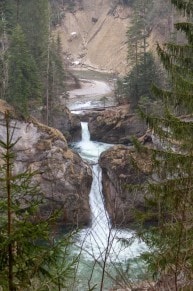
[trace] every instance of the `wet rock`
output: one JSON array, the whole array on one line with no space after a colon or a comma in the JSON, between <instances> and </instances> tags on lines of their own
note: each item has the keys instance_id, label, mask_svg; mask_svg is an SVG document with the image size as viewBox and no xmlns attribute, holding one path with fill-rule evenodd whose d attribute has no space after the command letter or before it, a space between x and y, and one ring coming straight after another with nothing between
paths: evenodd
<instances>
[{"instance_id":1,"label":"wet rock","mask_svg":"<svg viewBox=\"0 0 193 291\"><path fill-rule=\"evenodd\" d=\"M63 133L66 138L68 142L77 141L81 139L81 127L80 120L77 115L71 113L69 109L67 107L60 105L56 107L55 107L52 113L51 124L51 126L58 129Z\"/></svg>"},{"instance_id":2,"label":"wet rock","mask_svg":"<svg viewBox=\"0 0 193 291\"><path fill-rule=\"evenodd\" d=\"M34 182L39 184L41 194L44 202L41 208L41 215L45 217L49 216L54 210L59 209L60 211L59 222L64 225L73 225L77 226L88 225L90 221L90 216L89 195L92 179L92 175L90 167L86 162L82 160L80 156L69 149L65 138L59 130L43 125L33 118L31 118L27 121L18 118L12 113L11 126L16 126L14 131L13 142L20 138L14 147L14 150L16 154L16 159L14 163L14 172L19 173L28 170L33 171L37 171L37 175L34 176ZM6 108L10 111L10 107L3 102L0 101L0 118L3 119ZM0 125L1 139L5 141L6 135L6 129L2 120ZM0 153L2 150L0 147ZM0 164L2 161L0 158Z\"/></svg>"},{"instance_id":3,"label":"wet rock","mask_svg":"<svg viewBox=\"0 0 193 291\"><path fill-rule=\"evenodd\" d=\"M145 211L144 190L134 187L137 185L142 185L147 182L147 180L151 171L151 164L149 160L147 155L143 156L138 156L133 148L129 148L120 144L119 146L115 146L102 153L100 157L99 163L102 169L102 176L103 190L105 198L106 207L113 225L120 226L127 226L135 221L135 210L140 210Z\"/></svg>"},{"instance_id":4,"label":"wet rock","mask_svg":"<svg viewBox=\"0 0 193 291\"><path fill-rule=\"evenodd\" d=\"M129 104L121 106L96 112L93 113L91 117L89 117L89 130L91 135L91 139L94 140L110 143L123 144L128 145L126 144L131 144L133 136L138 137L142 136L146 130L146 126L142 120L136 115L129 112Z\"/></svg>"}]
</instances>

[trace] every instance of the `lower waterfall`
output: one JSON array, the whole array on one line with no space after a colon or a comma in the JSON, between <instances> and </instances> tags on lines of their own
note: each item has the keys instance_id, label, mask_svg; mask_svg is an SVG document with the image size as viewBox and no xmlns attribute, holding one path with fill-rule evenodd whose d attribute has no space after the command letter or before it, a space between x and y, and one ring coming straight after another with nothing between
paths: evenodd
<instances>
[{"instance_id":1,"label":"lower waterfall","mask_svg":"<svg viewBox=\"0 0 193 291\"><path fill-rule=\"evenodd\" d=\"M112 227L108 214L105 208L104 198L102 193L101 170L98 164L98 159L101 153L113 145L91 141L87 123L82 121L82 139L80 142L74 143L73 148L85 159L92 165L93 176L93 180L89 198L92 218L90 227L82 229L78 234L77 241L77 246L81 251L81 257L78 270L79 284L74 290L87 291L91 286L95 286L95 290L101 290L100 283L103 274L102 270L105 268L105 274L103 290L107 290L115 284L114 279L120 277L119 280L123 280L122 275L128 267L132 259L133 263L134 273L138 271L139 266L135 259L145 247L143 243L134 238L134 232L127 229L116 229ZM132 241L130 245L123 243L123 240ZM88 280L90 285L87 284ZM131 275L135 276L136 274Z\"/></svg>"}]
</instances>

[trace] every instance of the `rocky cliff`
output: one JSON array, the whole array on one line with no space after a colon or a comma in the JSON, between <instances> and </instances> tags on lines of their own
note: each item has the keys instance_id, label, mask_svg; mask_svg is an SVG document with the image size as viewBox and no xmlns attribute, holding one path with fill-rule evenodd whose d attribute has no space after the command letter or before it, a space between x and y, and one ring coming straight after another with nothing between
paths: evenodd
<instances>
[{"instance_id":1,"label":"rocky cliff","mask_svg":"<svg viewBox=\"0 0 193 291\"><path fill-rule=\"evenodd\" d=\"M88 119L89 123L89 129L92 140L103 141L103 142L119 144L132 144L132 136L140 137L144 134L146 130L146 126L144 122L135 114L131 113L129 105L122 105L124 106L119 106L115 108L111 108L104 110L96 112L92 111L92 116Z\"/></svg>"},{"instance_id":2,"label":"rocky cliff","mask_svg":"<svg viewBox=\"0 0 193 291\"><path fill-rule=\"evenodd\" d=\"M72 114L70 111L64 104L66 102L62 97L57 100L55 100L55 104L52 107L51 115L49 117L49 124L63 133L68 142L76 141L81 139L81 125L80 120L77 115ZM30 114L40 121L42 123L46 123L46 109L38 108L37 106L30 109Z\"/></svg>"},{"instance_id":3,"label":"rocky cliff","mask_svg":"<svg viewBox=\"0 0 193 291\"><path fill-rule=\"evenodd\" d=\"M14 150L16 154L16 159L14 163L14 169L17 174L26 170L37 171L37 174L34 179L39 184L44 203L41 207L41 214L46 217L55 209L61 209L59 221L66 226L67 224L79 226L89 224L90 217L89 195L92 179L92 174L89 165L80 158L80 156L69 149L66 140L60 131L42 124L31 118L27 121L20 117L16 116L12 108L9 105L0 99L0 118L3 122L5 110L9 110L12 114L11 125L15 127L13 137L13 141L20 138L14 147ZM6 129L2 121L0 127L0 139L5 141L6 135Z\"/></svg>"},{"instance_id":4,"label":"rocky cliff","mask_svg":"<svg viewBox=\"0 0 193 291\"><path fill-rule=\"evenodd\" d=\"M147 182L151 171L151 163L147 155L143 156L139 156L134 149L121 145L112 147L112 148L101 154L99 162L102 169L103 191L105 198L106 207L110 217L113 224L120 227L123 226L127 226L135 221L135 211L140 210L145 211L146 207L144 197L144 191L136 187L138 185L142 185Z\"/></svg>"}]
</instances>

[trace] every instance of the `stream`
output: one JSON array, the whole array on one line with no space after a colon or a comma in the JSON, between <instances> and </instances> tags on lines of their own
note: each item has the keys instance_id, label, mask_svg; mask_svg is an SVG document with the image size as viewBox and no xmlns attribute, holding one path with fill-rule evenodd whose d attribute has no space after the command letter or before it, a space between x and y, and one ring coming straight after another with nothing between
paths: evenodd
<instances>
[{"instance_id":1,"label":"stream","mask_svg":"<svg viewBox=\"0 0 193 291\"><path fill-rule=\"evenodd\" d=\"M101 153L111 147L112 145L99 142L90 141L90 134L88 129L88 125L85 121L81 123L82 131L82 140L78 142L73 143L73 149L79 153L81 157L91 164L93 175L93 179L89 199L91 211L91 223L90 227L81 229L76 238L76 245L74 248L73 252L78 254L81 252L80 260L78 265L76 277L78 278L78 282L70 290L84 291L91 290L108 290L119 283L119 287L125 285L129 286L129 282L136 280L139 276L143 277L142 273L143 267L137 258L145 247L144 243L136 239L134 231L126 229L117 229L113 228L107 212L105 208L105 204L102 191L101 172L98 162L99 157ZM82 110L82 104L79 100L76 106L76 110L79 104ZM127 241L129 243L123 243Z\"/></svg>"}]
</instances>

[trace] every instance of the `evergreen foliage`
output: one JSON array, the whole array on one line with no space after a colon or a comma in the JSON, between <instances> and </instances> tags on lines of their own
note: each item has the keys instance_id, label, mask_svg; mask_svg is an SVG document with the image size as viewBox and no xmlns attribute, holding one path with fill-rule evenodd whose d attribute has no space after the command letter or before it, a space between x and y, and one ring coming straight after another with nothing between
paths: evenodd
<instances>
[{"instance_id":1,"label":"evergreen foliage","mask_svg":"<svg viewBox=\"0 0 193 291\"><path fill-rule=\"evenodd\" d=\"M153 6L153 1L151 0L138 0L134 2L132 15L130 25L127 32L128 42L128 62L131 67L138 66L142 60L143 57L145 63L146 54L145 56L145 54L147 50L148 45L147 42L147 37L148 37L151 30L151 25L149 21L148 20L148 16Z\"/></svg>"},{"instance_id":2,"label":"evergreen foliage","mask_svg":"<svg viewBox=\"0 0 193 291\"><path fill-rule=\"evenodd\" d=\"M148 246L150 251L142 254L155 278L162 279L162 283L169 276L169 280L175 290L179 290L183 287L189 285L193 277L193 251L192 247L193 235L193 179L192 175L193 157L193 128L192 117L193 103L192 99L193 85L192 81L193 71L192 67L193 59L193 23L184 22L175 24L176 29L183 32L187 38L187 43L183 45L175 43L167 43L163 46L157 45L157 51L163 65L171 78L172 82L171 90L165 90L154 86L153 91L154 95L162 100L164 105L164 112L163 116L141 113L152 130L159 149L151 149L153 173L148 185L146 185L146 199L149 210L147 215L141 214L142 221L148 219L158 222L147 229L143 229L138 235L143 238ZM191 16L193 12L192 1L176 0L171 1L183 13ZM137 148L140 153L150 151L138 145ZM165 290L170 290L166 281Z\"/></svg>"},{"instance_id":3,"label":"evergreen foliage","mask_svg":"<svg viewBox=\"0 0 193 291\"><path fill-rule=\"evenodd\" d=\"M41 218L39 214L39 209L43 200L39 187L33 180L35 173L27 171L16 173L14 164L15 158L14 148L18 141L13 134L17 126L10 121L9 113L7 111L5 115L5 120L0 120L5 124L6 136L6 140L0 140L1 154L0 181L0 212L1 216L0 225L0 286L5 290L30 290L54 290L60 290L60 288L65 287L66 282L69 277L73 276L73 271L76 260L69 258L68 250L71 239L70 235L63 237L62 241L56 242L51 236L51 227L56 218L52 215L46 219Z\"/></svg>"},{"instance_id":4,"label":"evergreen foliage","mask_svg":"<svg viewBox=\"0 0 193 291\"><path fill-rule=\"evenodd\" d=\"M60 43L56 41L52 41L51 28L53 11L51 9L49 0L42 0L34 1L30 0L28 1L22 0L16 1L8 0L2 2L0 8L1 12L0 23L0 75L1 79L0 84L0 98L6 99L15 107L26 115L28 114L31 107L45 105L48 112L47 116L51 116L51 106L49 106L61 93L65 93L65 84L64 86L65 77L64 66L62 57L61 48L59 49Z\"/></svg>"},{"instance_id":5,"label":"evergreen foliage","mask_svg":"<svg viewBox=\"0 0 193 291\"><path fill-rule=\"evenodd\" d=\"M51 22L53 26L60 25L62 21L62 20L64 17L65 16L64 7L63 8L65 1L63 0L50 0L50 2L52 13L51 18Z\"/></svg>"},{"instance_id":6,"label":"evergreen foliage","mask_svg":"<svg viewBox=\"0 0 193 291\"><path fill-rule=\"evenodd\" d=\"M144 97L146 97L150 99L150 100L154 100L155 98L151 91L152 84L155 83L159 84L160 82L160 74L158 70L158 66L155 63L155 61L152 54L148 52L147 54L146 52L146 60L144 64L144 62L143 56L139 61L139 62L136 67L135 65L133 68L128 74L128 75L121 80L120 80L118 85L118 89L116 93L120 95L119 99L121 99L131 103L132 108L136 108L138 105L140 100Z\"/></svg>"},{"instance_id":7,"label":"evergreen foliage","mask_svg":"<svg viewBox=\"0 0 193 291\"><path fill-rule=\"evenodd\" d=\"M47 58L47 53L49 40L50 34L49 36L50 17L49 4L48 0L40 0L36 1L36 6L33 0L24 1L26 0L21 0L20 7L20 12L19 23L21 26L25 35L26 40L29 46L30 51L35 61L39 71L41 77L41 81L43 81L43 78L46 78Z\"/></svg>"},{"instance_id":8,"label":"evergreen foliage","mask_svg":"<svg viewBox=\"0 0 193 291\"><path fill-rule=\"evenodd\" d=\"M121 80L117 84L117 89L115 93L118 97L120 103L125 102L130 102L133 109L135 109L137 106L141 97L154 98L150 90L152 82L158 83L161 78L156 64L152 53L148 51L148 46L147 39L151 31L151 13L154 7L153 3L154 4L153 0L138 0L133 3L133 11L130 24L127 32L128 54L128 59L129 71L127 75Z\"/></svg>"},{"instance_id":9,"label":"evergreen foliage","mask_svg":"<svg viewBox=\"0 0 193 291\"><path fill-rule=\"evenodd\" d=\"M33 98L37 100L40 96L40 84L38 81L37 70L36 65L31 54L30 53L27 47L27 44L21 26L18 24L14 30L13 29L9 50L9 55L8 59L9 69L9 75L8 88L7 99L10 103L14 105L14 107L21 111L26 115L28 114L28 101Z\"/></svg>"},{"instance_id":10,"label":"evergreen foliage","mask_svg":"<svg viewBox=\"0 0 193 291\"><path fill-rule=\"evenodd\" d=\"M67 99L67 95L65 86L66 76L64 68L64 65L62 61L62 53L60 37L59 34L56 39L52 37L49 49L49 57L47 81L47 102L46 106L47 122L48 125L52 125L52 119L54 110L57 108L59 102L57 101L55 97L61 96L61 95L66 97Z\"/></svg>"}]
</instances>

